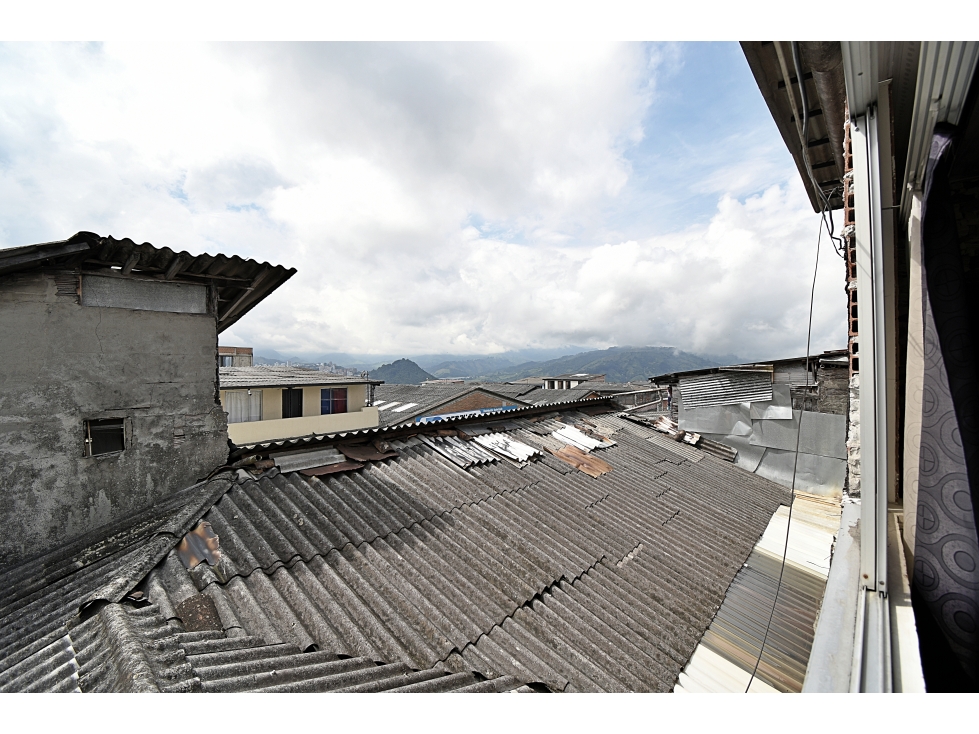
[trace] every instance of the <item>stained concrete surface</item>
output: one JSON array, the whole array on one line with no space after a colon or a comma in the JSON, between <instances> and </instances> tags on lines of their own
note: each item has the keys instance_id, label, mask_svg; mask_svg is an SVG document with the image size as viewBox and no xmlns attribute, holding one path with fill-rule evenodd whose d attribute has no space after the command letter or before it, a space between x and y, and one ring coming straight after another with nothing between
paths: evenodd
<instances>
[{"instance_id":1,"label":"stained concrete surface","mask_svg":"<svg viewBox=\"0 0 979 734\"><path fill-rule=\"evenodd\" d=\"M228 452L226 417L217 400L217 325L213 314L191 314L80 306L76 296L57 292L53 273L37 271L0 278L0 474L0 524L0 565L6 565L52 548L192 484L225 462ZM125 418L126 448L123 452L85 458L85 419Z\"/></svg>"}]
</instances>

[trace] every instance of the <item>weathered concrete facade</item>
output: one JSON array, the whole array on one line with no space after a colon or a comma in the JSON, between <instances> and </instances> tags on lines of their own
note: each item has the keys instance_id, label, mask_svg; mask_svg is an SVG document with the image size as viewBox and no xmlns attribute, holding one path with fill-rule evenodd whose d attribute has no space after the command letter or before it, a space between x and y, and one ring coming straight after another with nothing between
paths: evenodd
<instances>
[{"instance_id":1,"label":"weathered concrete facade","mask_svg":"<svg viewBox=\"0 0 979 734\"><path fill-rule=\"evenodd\" d=\"M0 535L0 566L44 551L191 485L225 462L229 452L226 417L218 401L216 298L208 297L207 313L183 313L81 305L76 287L77 276L68 271L34 270L0 277L0 348L3 356L0 371L0 520L5 531ZM124 418L125 450L98 456L86 457L85 420Z\"/></svg>"},{"instance_id":2,"label":"weathered concrete facade","mask_svg":"<svg viewBox=\"0 0 979 734\"><path fill-rule=\"evenodd\" d=\"M822 364L819 369L818 381L819 385L816 406L818 412L842 415L849 415L849 394L850 390L848 364L844 363L840 365L834 365Z\"/></svg>"}]
</instances>

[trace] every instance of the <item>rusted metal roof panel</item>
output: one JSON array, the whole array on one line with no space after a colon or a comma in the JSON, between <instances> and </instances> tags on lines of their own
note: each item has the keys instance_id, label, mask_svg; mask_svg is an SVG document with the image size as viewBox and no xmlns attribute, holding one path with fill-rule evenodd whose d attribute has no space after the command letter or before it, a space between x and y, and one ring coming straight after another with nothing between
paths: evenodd
<instances>
[{"instance_id":1,"label":"rusted metal roof panel","mask_svg":"<svg viewBox=\"0 0 979 734\"><path fill-rule=\"evenodd\" d=\"M725 371L712 374L680 377L679 388L682 398L683 409L692 409L711 406L730 405L745 402L772 401L772 372L738 371Z\"/></svg>"}]
</instances>

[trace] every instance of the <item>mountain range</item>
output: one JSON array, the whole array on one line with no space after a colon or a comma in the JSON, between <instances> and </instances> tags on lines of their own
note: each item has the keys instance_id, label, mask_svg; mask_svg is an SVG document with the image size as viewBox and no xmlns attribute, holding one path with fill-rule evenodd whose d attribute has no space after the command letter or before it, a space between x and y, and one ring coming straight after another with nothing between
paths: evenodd
<instances>
[{"instance_id":1,"label":"mountain range","mask_svg":"<svg viewBox=\"0 0 979 734\"><path fill-rule=\"evenodd\" d=\"M541 362L530 362L480 375L481 379L504 382L527 377L582 373L605 374L607 382L646 382L650 376L670 372L710 367L732 363L681 351L670 347L615 347L605 350L590 351ZM433 372L438 373L439 368L433 368Z\"/></svg>"},{"instance_id":2,"label":"mountain range","mask_svg":"<svg viewBox=\"0 0 979 734\"><path fill-rule=\"evenodd\" d=\"M644 382L652 375L738 363L741 359L735 355L699 355L668 347L636 347L626 346L568 354L562 350L522 350L493 355L425 355L408 359L391 359L383 363L375 361L367 362L344 358L364 355L327 354L306 360L285 357L270 350L255 356L257 364L277 361L330 362L349 368L370 370L370 375L391 384L419 384L426 379L449 378L503 382L535 376L583 373L605 374L608 382ZM543 359L519 359L529 354L550 357Z\"/></svg>"}]
</instances>

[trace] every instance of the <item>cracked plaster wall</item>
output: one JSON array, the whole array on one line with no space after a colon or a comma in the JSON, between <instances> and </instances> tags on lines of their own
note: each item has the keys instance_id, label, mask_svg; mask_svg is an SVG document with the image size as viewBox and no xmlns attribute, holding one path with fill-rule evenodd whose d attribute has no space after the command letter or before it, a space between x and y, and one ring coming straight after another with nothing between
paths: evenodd
<instances>
[{"instance_id":1,"label":"cracked plaster wall","mask_svg":"<svg viewBox=\"0 0 979 734\"><path fill-rule=\"evenodd\" d=\"M55 283L55 274L37 271L0 278L0 524L0 567L53 548L198 481L227 460L228 452L226 416L217 400L217 335L214 315L83 307ZM84 457L84 420L92 418L125 418L126 451L99 457Z\"/></svg>"}]
</instances>

